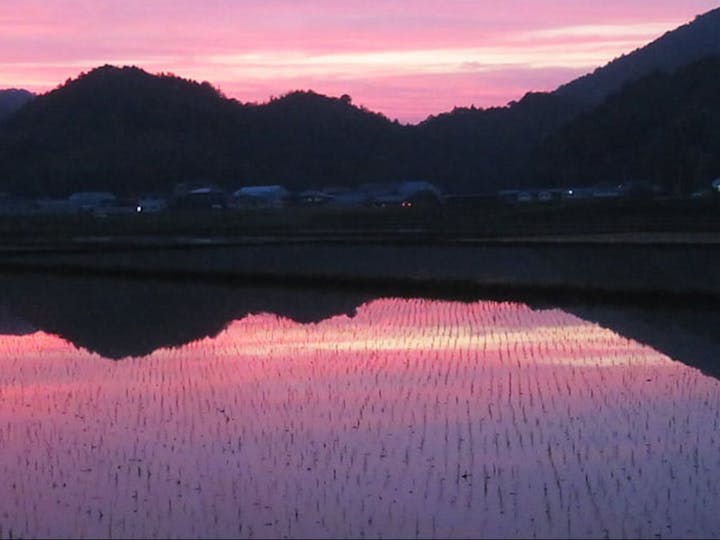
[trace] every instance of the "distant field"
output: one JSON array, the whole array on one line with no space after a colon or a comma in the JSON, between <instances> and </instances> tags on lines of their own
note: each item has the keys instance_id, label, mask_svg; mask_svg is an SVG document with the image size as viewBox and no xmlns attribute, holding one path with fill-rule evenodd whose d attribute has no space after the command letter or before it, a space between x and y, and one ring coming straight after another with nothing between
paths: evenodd
<instances>
[{"instance_id":1,"label":"distant field","mask_svg":"<svg viewBox=\"0 0 720 540\"><path fill-rule=\"evenodd\" d=\"M195 279L200 278L319 286L367 287L391 290L477 292L494 297L538 291L552 297L565 294L620 299L676 301L695 303L717 302L720 297L720 274L714 271L720 263L720 208L715 201L632 201L513 205L487 204L464 207L335 209L292 208L272 211L170 213L96 218L89 216L42 216L0 219L0 268L10 271L117 274L126 276Z\"/></svg>"},{"instance_id":2,"label":"distant field","mask_svg":"<svg viewBox=\"0 0 720 540\"><path fill-rule=\"evenodd\" d=\"M405 239L442 242L469 239L524 239L553 238L559 241L575 239L591 241L717 241L720 230L720 201L704 200L622 201L578 201L511 205L493 202L464 206L447 206L427 208L291 208L271 210L168 212L164 213L115 216L99 218L86 215L68 216L0 216L0 242L6 245L40 242L71 241L79 237L167 237L180 236L222 238L252 237L257 238L298 238L351 241L353 237L381 242Z\"/></svg>"}]
</instances>

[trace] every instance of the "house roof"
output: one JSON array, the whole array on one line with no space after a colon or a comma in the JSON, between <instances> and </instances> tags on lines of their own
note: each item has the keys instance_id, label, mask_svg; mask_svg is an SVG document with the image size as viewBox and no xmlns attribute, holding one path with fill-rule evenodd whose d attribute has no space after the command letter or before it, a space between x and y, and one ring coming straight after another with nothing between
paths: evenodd
<instances>
[{"instance_id":1,"label":"house roof","mask_svg":"<svg viewBox=\"0 0 720 540\"><path fill-rule=\"evenodd\" d=\"M432 192L436 197L441 197L441 191L434 185L426 181L407 181L399 184L396 189L401 196L411 196L421 192Z\"/></svg>"},{"instance_id":2,"label":"house roof","mask_svg":"<svg viewBox=\"0 0 720 540\"><path fill-rule=\"evenodd\" d=\"M288 195L289 192L281 185L261 185L259 186L247 186L239 189L232 194L236 197L279 197Z\"/></svg>"},{"instance_id":3,"label":"house roof","mask_svg":"<svg viewBox=\"0 0 720 540\"><path fill-rule=\"evenodd\" d=\"M297 194L298 197L303 198L311 197L322 198L333 198L333 195L330 194L323 191L308 189L310 190L305 190Z\"/></svg>"},{"instance_id":4,"label":"house roof","mask_svg":"<svg viewBox=\"0 0 720 540\"><path fill-rule=\"evenodd\" d=\"M108 192L77 192L72 194L68 198L68 202L79 203L93 203L98 202L104 200L112 200L116 198L115 194Z\"/></svg>"},{"instance_id":5,"label":"house roof","mask_svg":"<svg viewBox=\"0 0 720 540\"><path fill-rule=\"evenodd\" d=\"M213 186L208 186L204 187L200 187L190 190L187 194L194 195L206 194L215 193L222 193L222 190Z\"/></svg>"}]
</instances>

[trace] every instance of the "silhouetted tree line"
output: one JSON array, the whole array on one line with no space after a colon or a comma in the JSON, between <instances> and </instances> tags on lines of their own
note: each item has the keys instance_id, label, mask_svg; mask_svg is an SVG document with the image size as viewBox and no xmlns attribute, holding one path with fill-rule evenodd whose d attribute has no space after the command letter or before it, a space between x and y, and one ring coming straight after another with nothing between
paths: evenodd
<instances>
[{"instance_id":1,"label":"silhouetted tree line","mask_svg":"<svg viewBox=\"0 0 720 540\"><path fill-rule=\"evenodd\" d=\"M682 193L720 174L720 57L711 57L670 73L658 71L629 84L592 109L584 100L560 93L530 93L505 107L487 109L459 108L412 126L395 123L384 116L353 105L350 97L331 98L308 91L293 92L264 104L244 104L225 97L208 83L198 83L170 75L153 76L136 67L100 67L28 103L0 123L0 190L18 194L62 196L80 190L107 190L122 194L167 192L180 182L208 182L234 190L241 185L280 183L291 189L376 182L414 178L428 180L454 193L491 191L505 187L577 185L643 179Z\"/></svg>"},{"instance_id":2,"label":"silhouetted tree line","mask_svg":"<svg viewBox=\"0 0 720 540\"><path fill-rule=\"evenodd\" d=\"M31 92L20 89L6 89L4 90L0 90L0 121L7 116L21 107L33 98L34 96Z\"/></svg>"},{"instance_id":3,"label":"silhouetted tree line","mask_svg":"<svg viewBox=\"0 0 720 540\"><path fill-rule=\"evenodd\" d=\"M720 176L720 55L690 64L672 73L659 71L629 84L597 107L582 114L544 139L533 151L534 180L539 183L561 185L643 181L655 183L676 194L686 194L695 188L708 185L711 180Z\"/></svg>"},{"instance_id":4,"label":"silhouetted tree line","mask_svg":"<svg viewBox=\"0 0 720 540\"><path fill-rule=\"evenodd\" d=\"M691 22L664 34L656 40L599 68L560 87L555 91L559 95L581 101L587 106L599 105L609 95L618 91L626 84L658 70L671 72L688 64L709 56L720 54L720 9L715 9L697 17Z\"/></svg>"}]
</instances>

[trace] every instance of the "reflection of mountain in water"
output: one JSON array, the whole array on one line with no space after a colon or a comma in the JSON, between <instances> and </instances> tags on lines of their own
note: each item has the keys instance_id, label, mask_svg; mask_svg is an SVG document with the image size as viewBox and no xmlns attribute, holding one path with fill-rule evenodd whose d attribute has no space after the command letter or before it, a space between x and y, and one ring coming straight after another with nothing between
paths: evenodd
<instances>
[{"instance_id":1,"label":"reflection of mountain in water","mask_svg":"<svg viewBox=\"0 0 720 540\"><path fill-rule=\"evenodd\" d=\"M327 290L248 286L234 286L205 282L181 282L93 277L66 277L43 275L0 276L0 286L4 292L0 305L0 334L24 334L39 329L59 335L77 345L114 359L130 356L143 356L161 347L178 346L197 339L216 335L231 322L252 313L270 312L303 323L316 322L340 314L354 314L356 307L374 298L393 295L390 290L375 294L334 289ZM585 320L596 322L626 337L648 345L674 359L699 368L708 375L720 378L720 332L716 331L720 322L720 309L706 307L700 310L681 307L584 306L568 305L557 306ZM534 298L531 303L540 309Z\"/></svg>"},{"instance_id":2,"label":"reflection of mountain in water","mask_svg":"<svg viewBox=\"0 0 720 540\"><path fill-rule=\"evenodd\" d=\"M25 335L37 331L37 328L27 321L19 317L12 312L4 305L0 305L0 335Z\"/></svg>"},{"instance_id":3,"label":"reflection of mountain in water","mask_svg":"<svg viewBox=\"0 0 720 540\"><path fill-rule=\"evenodd\" d=\"M564 310L588 321L596 322L602 326L628 338L647 345L675 360L700 369L705 374L720 379L720 311L706 307L692 308L677 306L670 307L594 306L564 307Z\"/></svg>"},{"instance_id":4,"label":"reflection of mountain in water","mask_svg":"<svg viewBox=\"0 0 720 540\"><path fill-rule=\"evenodd\" d=\"M94 277L65 277L41 275L0 276L0 286L5 291L1 298L0 324L7 319L9 332L1 325L0 333L18 333L18 321L27 320L26 331L34 331L34 326L49 333L57 334L79 346L113 359L129 356L143 356L160 347L181 345L194 340L218 334L230 322L252 313L270 312L290 318L301 323L316 322L337 314L354 314L356 307L370 298L365 296L334 292L256 287L233 287L209 283L184 283L150 280L113 279Z\"/></svg>"}]
</instances>

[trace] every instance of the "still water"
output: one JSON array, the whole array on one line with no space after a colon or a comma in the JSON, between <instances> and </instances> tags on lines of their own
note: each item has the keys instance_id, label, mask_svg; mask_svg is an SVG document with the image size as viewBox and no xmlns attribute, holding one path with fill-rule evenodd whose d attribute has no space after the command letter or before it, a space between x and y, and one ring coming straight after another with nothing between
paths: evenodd
<instances>
[{"instance_id":1,"label":"still water","mask_svg":"<svg viewBox=\"0 0 720 540\"><path fill-rule=\"evenodd\" d=\"M0 537L651 537L717 537L720 533L720 384L711 371L718 347L713 332L696 332L699 325L661 314L618 308L537 306L518 301L440 300L191 285L21 277L4 277L4 298L0 310Z\"/></svg>"}]
</instances>

